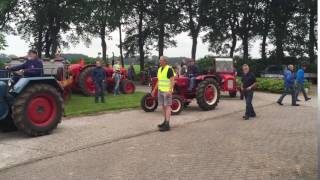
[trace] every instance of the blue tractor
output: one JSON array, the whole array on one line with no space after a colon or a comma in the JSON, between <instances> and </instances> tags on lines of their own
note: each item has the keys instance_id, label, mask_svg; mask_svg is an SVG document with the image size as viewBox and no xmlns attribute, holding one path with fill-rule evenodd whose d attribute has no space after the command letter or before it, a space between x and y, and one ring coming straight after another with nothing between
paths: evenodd
<instances>
[{"instance_id":1,"label":"blue tractor","mask_svg":"<svg viewBox=\"0 0 320 180\"><path fill-rule=\"evenodd\" d=\"M2 78L0 76L0 126L4 126L1 128L16 128L30 136L39 136L48 134L54 130L61 121L63 113L63 89L57 80L53 77L21 77L14 85L11 78L6 77Z\"/></svg>"}]
</instances>

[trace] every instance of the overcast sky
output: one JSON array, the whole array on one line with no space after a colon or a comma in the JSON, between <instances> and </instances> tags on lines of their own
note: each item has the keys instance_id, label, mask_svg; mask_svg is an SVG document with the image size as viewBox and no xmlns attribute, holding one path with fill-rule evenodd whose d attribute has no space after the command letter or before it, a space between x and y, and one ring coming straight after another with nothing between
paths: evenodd
<instances>
[{"instance_id":1,"label":"overcast sky","mask_svg":"<svg viewBox=\"0 0 320 180\"><path fill-rule=\"evenodd\" d=\"M164 54L165 56L174 57L181 57L179 56L190 57L191 55L191 49L192 41L190 37L185 33L181 33L175 37L177 43L177 47L165 49ZM0 51L0 53L4 53L9 55L13 54L19 56L25 55L29 48L27 43L18 36L8 35L7 34L6 39L8 46L5 50ZM71 45L69 49L62 49L62 53L79 53L87 55L92 57L96 57L99 51L101 53L101 44L100 39L94 38L89 48L82 43L75 46ZM110 58L113 52L115 53L115 57L119 55L119 49L117 46L119 43L119 33L116 31L110 34L112 36L112 40L107 40L107 53ZM198 41L197 52L197 59L202 57L206 55L214 55L208 51L208 44L203 43L199 37ZM254 58L260 58L259 48L260 41L252 42L252 46L250 49L250 56ZM158 54L155 50L152 55L156 55ZM238 42L239 45L242 42Z\"/></svg>"}]
</instances>

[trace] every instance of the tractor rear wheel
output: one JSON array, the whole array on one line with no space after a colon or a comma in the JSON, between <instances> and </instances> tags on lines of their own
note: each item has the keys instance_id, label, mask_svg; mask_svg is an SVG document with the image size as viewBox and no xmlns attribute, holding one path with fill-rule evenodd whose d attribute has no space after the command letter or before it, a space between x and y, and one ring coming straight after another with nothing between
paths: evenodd
<instances>
[{"instance_id":1,"label":"tractor rear wheel","mask_svg":"<svg viewBox=\"0 0 320 180\"><path fill-rule=\"evenodd\" d=\"M13 104L12 109L12 118L17 128L25 133L30 136L39 136L48 134L57 127L61 120L63 113L63 102L62 95L58 92L56 88L47 84L33 84L26 89L18 96Z\"/></svg>"},{"instance_id":2,"label":"tractor rear wheel","mask_svg":"<svg viewBox=\"0 0 320 180\"><path fill-rule=\"evenodd\" d=\"M157 109L158 105L158 102L156 98L155 97L151 97L153 96L149 93L145 95L144 95L141 100L141 108L146 112L153 112Z\"/></svg>"},{"instance_id":3,"label":"tractor rear wheel","mask_svg":"<svg viewBox=\"0 0 320 180\"><path fill-rule=\"evenodd\" d=\"M82 93L87 96L93 96L95 93L95 85L93 79L92 73L94 69L94 67L88 67L82 71L79 76L79 86Z\"/></svg>"},{"instance_id":4,"label":"tractor rear wheel","mask_svg":"<svg viewBox=\"0 0 320 180\"><path fill-rule=\"evenodd\" d=\"M200 82L197 88L196 95L197 102L199 107L203 110L205 110L205 111L214 109L218 104L220 97L220 92L218 84L214 81L211 81L205 80Z\"/></svg>"},{"instance_id":5,"label":"tractor rear wheel","mask_svg":"<svg viewBox=\"0 0 320 180\"><path fill-rule=\"evenodd\" d=\"M184 107L184 103L183 101L179 96L173 95L172 99L171 112L172 115L177 115L181 113L183 111Z\"/></svg>"},{"instance_id":6,"label":"tractor rear wheel","mask_svg":"<svg viewBox=\"0 0 320 180\"><path fill-rule=\"evenodd\" d=\"M120 87L122 92L125 94L133 94L135 91L135 86L133 82L129 80L122 80L120 83Z\"/></svg>"}]
</instances>

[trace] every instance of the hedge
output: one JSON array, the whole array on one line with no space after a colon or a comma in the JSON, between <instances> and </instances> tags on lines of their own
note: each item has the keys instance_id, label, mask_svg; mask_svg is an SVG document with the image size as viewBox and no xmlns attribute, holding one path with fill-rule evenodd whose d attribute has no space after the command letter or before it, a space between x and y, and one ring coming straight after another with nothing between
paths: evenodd
<instances>
[{"instance_id":1,"label":"hedge","mask_svg":"<svg viewBox=\"0 0 320 180\"><path fill-rule=\"evenodd\" d=\"M258 91L262 91L274 93L282 93L284 90L284 80L280 79L268 78L257 78L257 83L256 90ZM310 82L307 82L304 84L305 88L310 88L311 84ZM241 83L241 78L238 78L237 81L238 87L240 87Z\"/></svg>"}]
</instances>

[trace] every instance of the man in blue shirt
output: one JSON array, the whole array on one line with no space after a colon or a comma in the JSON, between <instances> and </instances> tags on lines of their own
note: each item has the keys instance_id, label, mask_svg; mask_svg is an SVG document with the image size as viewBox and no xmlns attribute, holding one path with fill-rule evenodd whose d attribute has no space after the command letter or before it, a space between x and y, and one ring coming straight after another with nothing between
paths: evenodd
<instances>
[{"instance_id":1,"label":"man in blue shirt","mask_svg":"<svg viewBox=\"0 0 320 180\"><path fill-rule=\"evenodd\" d=\"M304 72L306 68L306 64L302 63L304 64L301 64L301 68L297 71L296 80L296 100L299 101L298 98L299 93L302 92L305 99L305 101L307 101L311 99L311 98L308 97L306 92L304 88Z\"/></svg>"},{"instance_id":2,"label":"man in blue shirt","mask_svg":"<svg viewBox=\"0 0 320 180\"><path fill-rule=\"evenodd\" d=\"M29 50L28 55L23 58L27 60L23 63L23 64L11 67L7 66L6 67L7 70L12 71L20 71L20 74L24 76L25 77L39 77L43 76L43 65L42 60L38 57L37 52L38 51L33 50ZM13 77L14 82L16 82L18 81L20 77Z\"/></svg>"},{"instance_id":3,"label":"man in blue shirt","mask_svg":"<svg viewBox=\"0 0 320 180\"><path fill-rule=\"evenodd\" d=\"M243 117L244 120L249 120L249 118L256 117L256 114L253 107L252 103L253 99L254 89L256 85L256 78L254 74L255 73L250 72L250 69L248 65L246 64L245 63L242 67L243 71L243 75L241 81L241 91L242 91L246 101L246 111L244 116Z\"/></svg>"},{"instance_id":4,"label":"man in blue shirt","mask_svg":"<svg viewBox=\"0 0 320 180\"><path fill-rule=\"evenodd\" d=\"M279 105L283 105L282 102L285 96L291 94L292 96L292 106L298 106L300 105L296 103L296 94L294 84L295 86L295 81L294 66L292 65L288 65L288 70L285 71L284 75L285 89L284 91L280 97L277 102Z\"/></svg>"},{"instance_id":5,"label":"man in blue shirt","mask_svg":"<svg viewBox=\"0 0 320 180\"><path fill-rule=\"evenodd\" d=\"M99 99L100 97L103 104L105 101L104 96L105 84L106 74L105 70L101 65L100 59L96 61L96 66L94 70L93 71L93 78L95 85L95 103L98 103Z\"/></svg>"},{"instance_id":6,"label":"man in blue shirt","mask_svg":"<svg viewBox=\"0 0 320 180\"><path fill-rule=\"evenodd\" d=\"M188 91L191 92L195 86L196 84L196 78L198 75L199 71L194 59L193 58L190 62L190 66L189 64L187 71L187 75L190 79L189 88L188 86Z\"/></svg>"}]
</instances>

